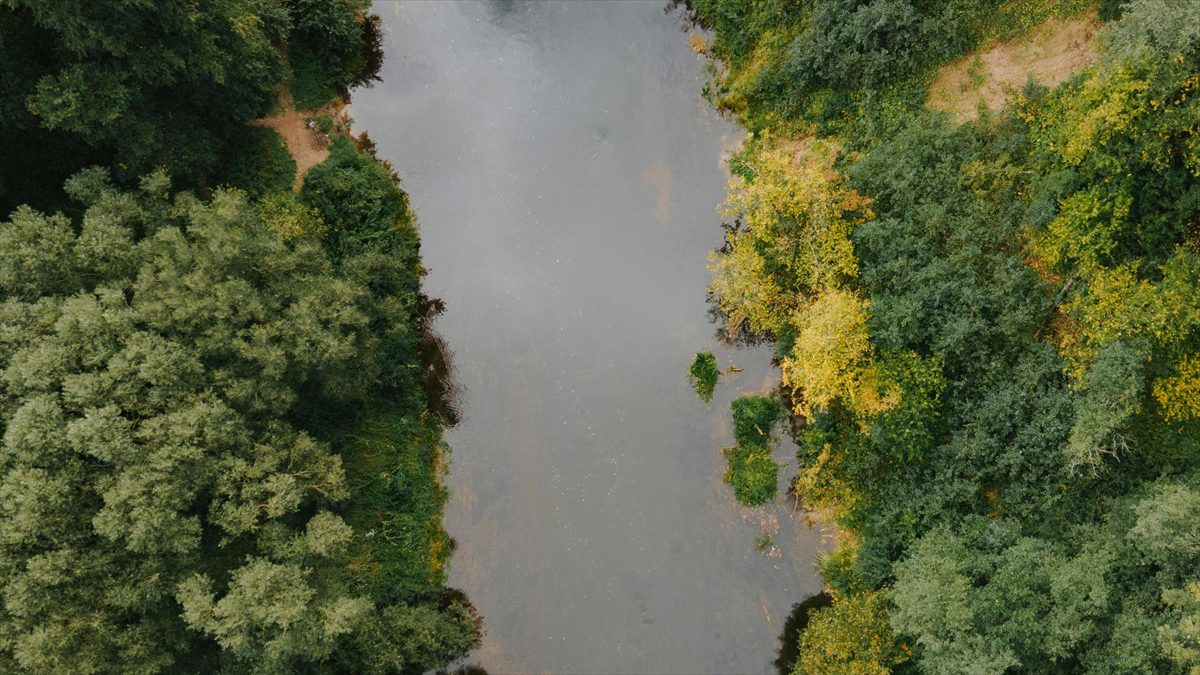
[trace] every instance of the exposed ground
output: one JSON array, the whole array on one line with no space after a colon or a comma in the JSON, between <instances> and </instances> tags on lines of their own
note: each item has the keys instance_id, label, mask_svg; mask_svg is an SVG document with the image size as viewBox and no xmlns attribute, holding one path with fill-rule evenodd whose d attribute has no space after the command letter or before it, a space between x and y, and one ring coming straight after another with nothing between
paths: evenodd
<instances>
[{"instance_id":1,"label":"exposed ground","mask_svg":"<svg viewBox=\"0 0 1200 675\"><path fill-rule=\"evenodd\" d=\"M327 158L330 136L309 125L309 120L323 114L330 114L334 119L336 125L349 129L349 121L345 112L345 105L339 102L314 111L299 111L295 109L290 94L286 91L281 94L279 104L275 113L252 123L274 129L284 139L289 152L296 164L297 171L293 186L294 191L300 189L304 173Z\"/></svg>"},{"instance_id":2,"label":"exposed ground","mask_svg":"<svg viewBox=\"0 0 1200 675\"><path fill-rule=\"evenodd\" d=\"M1052 18L1017 39L996 44L985 50L968 55L942 68L931 85L928 103L930 107L953 113L961 123L977 118L982 107L995 112L1004 107L1010 91L1021 88L1029 77L1046 86L1053 86L1065 80L1074 72L1092 62L1095 56L1095 36L1101 25L1094 9L1067 19Z\"/></svg>"},{"instance_id":3,"label":"exposed ground","mask_svg":"<svg viewBox=\"0 0 1200 675\"><path fill-rule=\"evenodd\" d=\"M797 138L789 138L781 139L779 143L779 147L789 153L791 157L791 166L796 168L800 166L816 138L815 134L810 134L805 136Z\"/></svg>"}]
</instances>

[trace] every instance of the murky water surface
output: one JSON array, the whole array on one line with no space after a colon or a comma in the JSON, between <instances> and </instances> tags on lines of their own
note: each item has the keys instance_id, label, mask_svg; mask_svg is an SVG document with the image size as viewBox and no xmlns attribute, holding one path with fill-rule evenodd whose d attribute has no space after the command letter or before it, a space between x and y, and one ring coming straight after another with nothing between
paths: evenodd
<instances>
[{"instance_id":1,"label":"murky water surface","mask_svg":"<svg viewBox=\"0 0 1200 675\"><path fill-rule=\"evenodd\" d=\"M464 589L485 617L485 642L469 659L492 672L772 673L778 637L793 603L820 589L813 567L821 540L782 500L768 509L744 510L721 481L721 447L730 443L727 401L738 393L765 389L776 380L767 351L719 348L705 313L706 253L722 242L716 207L723 197L722 153L737 140L737 131L702 101L703 62L689 50L678 19L655 2L378 2L387 29L384 82L356 93L353 115L403 177L422 226L428 293L447 303L435 326L454 354L463 420L446 434L453 449L446 526L457 542L450 582ZM714 349L724 366L735 362L746 370L723 379L711 408L700 403L685 382L685 369L697 349ZM775 548L760 553L754 542L765 530L774 532ZM775 455L786 462L791 450L780 446Z\"/></svg>"}]
</instances>

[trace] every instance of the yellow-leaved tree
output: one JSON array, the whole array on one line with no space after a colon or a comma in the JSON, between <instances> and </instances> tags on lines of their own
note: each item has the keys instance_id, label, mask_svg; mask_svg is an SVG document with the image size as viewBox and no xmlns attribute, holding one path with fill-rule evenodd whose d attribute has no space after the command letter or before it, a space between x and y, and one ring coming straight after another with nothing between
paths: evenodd
<instances>
[{"instance_id":1,"label":"yellow-leaved tree","mask_svg":"<svg viewBox=\"0 0 1200 675\"><path fill-rule=\"evenodd\" d=\"M733 326L747 320L754 331L780 332L794 312L810 302L824 288L837 287L857 275L857 263L849 236L852 227L870 214L869 201L845 185L845 178L833 170L834 148L815 142L799 158L767 138L758 139L743 160L750 179L737 179L730 187L730 194L722 209L722 216L738 224L730 234L727 252L714 254L711 265L713 279L710 289Z\"/></svg>"},{"instance_id":2,"label":"yellow-leaved tree","mask_svg":"<svg viewBox=\"0 0 1200 675\"><path fill-rule=\"evenodd\" d=\"M795 412L808 417L817 409L824 408L839 400L862 418L890 408L895 396L881 393L867 327L867 302L854 292L838 288L828 288L812 301L795 312L792 318L796 331L796 339L789 354L783 358L781 365L783 383L794 391Z\"/></svg>"},{"instance_id":3,"label":"yellow-leaved tree","mask_svg":"<svg viewBox=\"0 0 1200 675\"><path fill-rule=\"evenodd\" d=\"M734 222L726 252L713 254L711 290L732 327L747 322L752 331L794 335L794 345L782 361L783 383L794 390L795 412L807 416L839 399L856 412L867 415L889 407L875 380L871 348L867 333L867 302L847 286L857 275L858 267L850 234L855 225L872 216L868 200L849 187L844 176L833 169L835 147L813 141L800 153L765 136L756 140L742 158L748 177L734 181L721 215Z\"/></svg>"},{"instance_id":4,"label":"yellow-leaved tree","mask_svg":"<svg viewBox=\"0 0 1200 675\"><path fill-rule=\"evenodd\" d=\"M814 613L801 637L800 656L792 671L792 675L888 675L893 667L907 660L910 654L909 647L898 641L890 626L886 590L866 591L843 597L835 596L833 604Z\"/></svg>"}]
</instances>

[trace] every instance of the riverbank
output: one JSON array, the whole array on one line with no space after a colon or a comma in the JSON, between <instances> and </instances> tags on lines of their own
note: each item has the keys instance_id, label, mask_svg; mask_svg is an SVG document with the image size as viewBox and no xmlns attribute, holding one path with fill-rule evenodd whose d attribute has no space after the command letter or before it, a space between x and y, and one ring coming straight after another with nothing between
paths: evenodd
<instances>
[{"instance_id":1,"label":"riverbank","mask_svg":"<svg viewBox=\"0 0 1200 675\"><path fill-rule=\"evenodd\" d=\"M1067 672L1173 672L1195 662L1178 648L1194 593L1194 554L1156 554L1142 527L1174 541L1186 533L1159 520L1174 508L1200 508L1197 409L1188 394L1196 376L1189 355L1200 327L1152 297L1189 309L1200 302L1189 280L1200 267L1187 223L1198 216L1189 196L1198 190L1184 115L1199 71L1193 18L1182 7L1150 2L999 2L949 6L917 3L752 7L716 0L695 0L695 20L716 32L699 51L721 61L705 91L717 107L737 117L752 136L730 165L737 178L726 206L727 245L714 263L711 290L729 323L773 341L798 449L796 489L849 534L820 566L833 604L814 610L799 637L792 673L1052 669ZM1153 639L1132 646L1125 631L1134 615Z\"/></svg>"}]
</instances>

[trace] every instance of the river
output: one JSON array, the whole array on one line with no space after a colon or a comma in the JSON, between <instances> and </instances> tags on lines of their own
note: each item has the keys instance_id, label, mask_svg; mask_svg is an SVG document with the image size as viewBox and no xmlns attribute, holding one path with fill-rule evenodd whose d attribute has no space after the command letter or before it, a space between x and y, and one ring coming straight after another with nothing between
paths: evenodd
<instances>
[{"instance_id":1,"label":"river","mask_svg":"<svg viewBox=\"0 0 1200 675\"><path fill-rule=\"evenodd\" d=\"M445 527L457 541L449 583L464 590L484 616L485 638L467 661L495 673L772 673L777 641L792 603L821 589L814 567L821 539L784 501L753 511L739 506L721 478L725 463L718 450L729 443L728 401L738 393L766 389L777 380L766 348L736 350L719 345L706 312L706 253L722 243L717 208L727 178L721 160L740 134L700 97L706 79L703 60L690 51L679 18L658 1L533 3L378 2L386 31L383 82L356 92L352 115L400 174L420 220L428 293L447 303L435 326L453 353L464 419L446 434L452 453ZM745 370L724 378L711 407L699 402L684 378L692 353L705 348ZM760 552L755 539L774 530L775 546ZM780 463L791 459L789 447L775 450Z\"/></svg>"}]
</instances>

